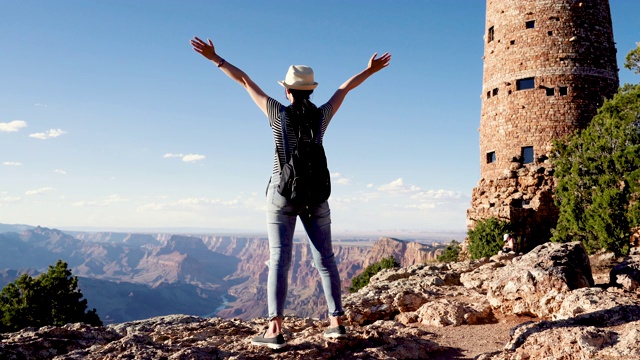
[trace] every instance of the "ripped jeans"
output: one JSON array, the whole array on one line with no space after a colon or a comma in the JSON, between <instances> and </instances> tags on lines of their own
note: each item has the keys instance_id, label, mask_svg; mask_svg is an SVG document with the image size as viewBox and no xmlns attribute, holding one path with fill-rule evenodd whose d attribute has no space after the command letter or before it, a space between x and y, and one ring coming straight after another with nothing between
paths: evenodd
<instances>
[{"instance_id":1,"label":"ripped jeans","mask_svg":"<svg viewBox=\"0 0 640 360\"><path fill-rule=\"evenodd\" d=\"M308 236L314 262L319 272L330 316L339 316L344 314L341 301L341 282L332 247L330 211L328 201L316 206L308 207L291 204L288 200L278 193L277 189L280 179L279 174L273 174L267 190L266 218L270 252L269 269L267 284L268 306L269 319L283 316L288 288L288 276L292 261L293 239L296 221L299 216Z\"/></svg>"}]
</instances>

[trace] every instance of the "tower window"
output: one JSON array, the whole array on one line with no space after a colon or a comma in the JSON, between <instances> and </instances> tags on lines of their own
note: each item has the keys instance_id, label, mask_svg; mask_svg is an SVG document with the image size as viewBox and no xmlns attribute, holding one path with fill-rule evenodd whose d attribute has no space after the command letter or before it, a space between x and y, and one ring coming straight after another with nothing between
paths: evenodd
<instances>
[{"instance_id":1,"label":"tower window","mask_svg":"<svg viewBox=\"0 0 640 360\"><path fill-rule=\"evenodd\" d=\"M533 89L535 84L534 78L532 77L530 78L518 79L516 82L516 89L519 90Z\"/></svg>"},{"instance_id":2,"label":"tower window","mask_svg":"<svg viewBox=\"0 0 640 360\"><path fill-rule=\"evenodd\" d=\"M492 91L492 95L495 96L499 95L498 94L498 88L494 88Z\"/></svg>"},{"instance_id":3,"label":"tower window","mask_svg":"<svg viewBox=\"0 0 640 360\"><path fill-rule=\"evenodd\" d=\"M492 163L496 161L496 156L495 151L491 151L493 152L488 152L486 155L486 160L487 164L488 164Z\"/></svg>"},{"instance_id":4,"label":"tower window","mask_svg":"<svg viewBox=\"0 0 640 360\"><path fill-rule=\"evenodd\" d=\"M525 23L526 29L531 29L535 28L535 20L530 20Z\"/></svg>"},{"instance_id":5,"label":"tower window","mask_svg":"<svg viewBox=\"0 0 640 360\"><path fill-rule=\"evenodd\" d=\"M560 86L559 89L559 95L564 96L568 95L568 87L564 86Z\"/></svg>"},{"instance_id":6,"label":"tower window","mask_svg":"<svg viewBox=\"0 0 640 360\"><path fill-rule=\"evenodd\" d=\"M492 42L494 39L494 28L492 25L488 30L487 38L487 42Z\"/></svg>"},{"instance_id":7,"label":"tower window","mask_svg":"<svg viewBox=\"0 0 640 360\"><path fill-rule=\"evenodd\" d=\"M525 146L527 147L522 147L521 151L521 155L523 160L523 164L527 164L535 162L534 161L534 151L533 146Z\"/></svg>"},{"instance_id":8,"label":"tower window","mask_svg":"<svg viewBox=\"0 0 640 360\"><path fill-rule=\"evenodd\" d=\"M510 45L514 45L515 44L515 40L510 40Z\"/></svg>"},{"instance_id":9,"label":"tower window","mask_svg":"<svg viewBox=\"0 0 640 360\"><path fill-rule=\"evenodd\" d=\"M546 90L546 95L549 96L553 96L555 92L554 90L556 89L552 88L547 88L549 87L545 88Z\"/></svg>"},{"instance_id":10,"label":"tower window","mask_svg":"<svg viewBox=\"0 0 640 360\"><path fill-rule=\"evenodd\" d=\"M491 91L487 91L486 95L487 97L488 100L491 96Z\"/></svg>"}]
</instances>

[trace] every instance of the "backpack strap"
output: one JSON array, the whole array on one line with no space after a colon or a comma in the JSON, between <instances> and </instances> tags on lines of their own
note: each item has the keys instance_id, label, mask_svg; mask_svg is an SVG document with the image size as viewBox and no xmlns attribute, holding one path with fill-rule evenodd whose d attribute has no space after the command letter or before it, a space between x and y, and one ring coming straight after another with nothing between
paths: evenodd
<instances>
[{"instance_id":1,"label":"backpack strap","mask_svg":"<svg viewBox=\"0 0 640 360\"><path fill-rule=\"evenodd\" d=\"M318 108L319 117L317 133L316 138L316 143L321 144L322 125L324 120L324 114Z\"/></svg>"},{"instance_id":2,"label":"backpack strap","mask_svg":"<svg viewBox=\"0 0 640 360\"><path fill-rule=\"evenodd\" d=\"M282 105L280 110L281 130L283 140L284 148L285 162L286 164L289 160L289 153L288 144L286 117L286 106ZM280 158L279 153L277 153L277 157L280 169L282 169L283 164L280 163ZM277 145L276 147L276 153L277 151Z\"/></svg>"}]
</instances>

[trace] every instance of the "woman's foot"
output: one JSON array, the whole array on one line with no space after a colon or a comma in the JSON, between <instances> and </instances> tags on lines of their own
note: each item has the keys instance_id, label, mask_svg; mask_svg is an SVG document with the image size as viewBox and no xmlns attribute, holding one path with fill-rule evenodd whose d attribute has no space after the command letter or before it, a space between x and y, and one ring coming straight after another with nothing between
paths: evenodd
<instances>
[{"instance_id":1,"label":"woman's foot","mask_svg":"<svg viewBox=\"0 0 640 360\"><path fill-rule=\"evenodd\" d=\"M264 334L253 338L251 342L252 345L267 346L273 349L277 349L281 348L286 345L285 339L282 334L282 325L284 319L277 317L270 320L268 328Z\"/></svg>"},{"instance_id":2,"label":"woman's foot","mask_svg":"<svg viewBox=\"0 0 640 360\"><path fill-rule=\"evenodd\" d=\"M329 328L324 332L324 337L329 338L342 338L346 337L346 328L342 325L342 321L341 317L337 317L329 316L330 321Z\"/></svg>"},{"instance_id":3,"label":"woman's foot","mask_svg":"<svg viewBox=\"0 0 640 360\"><path fill-rule=\"evenodd\" d=\"M326 330L323 335L326 338L343 338L347 336L346 329L343 325L339 325L336 327L331 327Z\"/></svg>"},{"instance_id":4,"label":"woman's foot","mask_svg":"<svg viewBox=\"0 0 640 360\"><path fill-rule=\"evenodd\" d=\"M287 345L283 335L281 334L274 337L266 337L266 332L265 334L252 338L251 343L253 345L261 346L265 346L274 349L279 349Z\"/></svg>"}]
</instances>

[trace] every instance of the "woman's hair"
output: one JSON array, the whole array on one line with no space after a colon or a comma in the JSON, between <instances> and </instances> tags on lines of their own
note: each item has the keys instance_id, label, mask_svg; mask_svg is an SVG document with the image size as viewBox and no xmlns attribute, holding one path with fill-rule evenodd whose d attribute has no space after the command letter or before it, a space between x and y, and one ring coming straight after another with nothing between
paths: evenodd
<instances>
[{"instance_id":1,"label":"woman's hair","mask_svg":"<svg viewBox=\"0 0 640 360\"><path fill-rule=\"evenodd\" d=\"M301 121L309 120L313 120L317 119L319 110L317 109L316 105L309 100L310 96L313 92L313 90L302 90L288 89L294 100L291 106L287 107L288 114L290 119L297 123Z\"/></svg>"}]
</instances>

